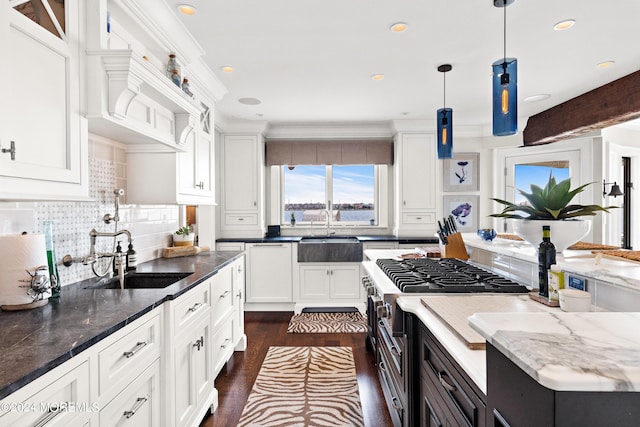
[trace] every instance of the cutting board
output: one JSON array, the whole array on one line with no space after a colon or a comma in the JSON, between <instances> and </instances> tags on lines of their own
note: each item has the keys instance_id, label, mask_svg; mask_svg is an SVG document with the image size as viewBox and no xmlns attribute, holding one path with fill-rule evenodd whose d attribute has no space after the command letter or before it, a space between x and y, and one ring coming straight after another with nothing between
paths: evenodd
<instances>
[{"instance_id":1,"label":"cutting board","mask_svg":"<svg viewBox=\"0 0 640 427\"><path fill-rule=\"evenodd\" d=\"M524 298L511 295L475 295L453 296L438 295L421 297L422 304L436 316L472 350L486 350L486 339L468 325L468 317L475 313L484 312L526 312L549 311L539 307L536 307L537 303L529 301L528 297Z\"/></svg>"},{"instance_id":2,"label":"cutting board","mask_svg":"<svg viewBox=\"0 0 640 427\"><path fill-rule=\"evenodd\" d=\"M162 254L162 258L169 258L189 256L196 255L201 252L206 252L210 250L210 247L187 246L177 246L175 247L168 247L163 249Z\"/></svg>"}]
</instances>

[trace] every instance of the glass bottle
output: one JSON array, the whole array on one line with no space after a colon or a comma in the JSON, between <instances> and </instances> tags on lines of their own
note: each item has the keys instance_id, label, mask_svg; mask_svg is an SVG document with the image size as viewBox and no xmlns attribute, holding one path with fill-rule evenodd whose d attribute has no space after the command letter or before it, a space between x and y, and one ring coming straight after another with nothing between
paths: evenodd
<instances>
[{"instance_id":1,"label":"glass bottle","mask_svg":"<svg viewBox=\"0 0 640 427\"><path fill-rule=\"evenodd\" d=\"M61 285L58 272L57 263L54 250L53 237L53 221L47 220L43 222L43 230L45 238L45 242L51 287L52 299L60 296Z\"/></svg>"},{"instance_id":2,"label":"glass bottle","mask_svg":"<svg viewBox=\"0 0 640 427\"><path fill-rule=\"evenodd\" d=\"M552 264L556 264L556 249L550 238L550 226L545 225L542 227L543 231L543 241L540 243L538 251L539 286L539 296L549 297L548 276L548 272Z\"/></svg>"}]
</instances>

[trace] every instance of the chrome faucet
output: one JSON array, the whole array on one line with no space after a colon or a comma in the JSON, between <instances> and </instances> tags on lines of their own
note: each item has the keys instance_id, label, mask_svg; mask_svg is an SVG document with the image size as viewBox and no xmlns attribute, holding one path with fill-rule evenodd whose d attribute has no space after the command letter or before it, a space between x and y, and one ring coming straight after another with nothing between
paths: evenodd
<instances>
[{"instance_id":1,"label":"chrome faucet","mask_svg":"<svg viewBox=\"0 0 640 427\"><path fill-rule=\"evenodd\" d=\"M324 212L325 213L327 218L326 223L326 235L327 237L331 235L331 234L335 234L335 231L332 231L330 227L331 227L331 214L329 210L327 209L323 209L319 212L321 213L318 216Z\"/></svg>"}]
</instances>

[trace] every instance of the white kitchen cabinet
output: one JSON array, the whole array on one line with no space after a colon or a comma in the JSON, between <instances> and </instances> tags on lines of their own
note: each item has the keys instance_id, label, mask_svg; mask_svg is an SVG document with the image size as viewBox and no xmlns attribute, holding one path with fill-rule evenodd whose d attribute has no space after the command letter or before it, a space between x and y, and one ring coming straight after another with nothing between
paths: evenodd
<instances>
[{"instance_id":1,"label":"white kitchen cabinet","mask_svg":"<svg viewBox=\"0 0 640 427\"><path fill-rule=\"evenodd\" d=\"M231 266L233 287L234 305L233 337L234 349L237 351L242 351L246 350L247 344L247 338L244 329L244 312L245 290L246 281L245 278L245 258L244 256L234 262Z\"/></svg>"},{"instance_id":2,"label":"white kitchen cabinet","mask_svg":"<svg viewBox=\"0 0 640 427\"><path fill-rule=\"evenodd\" d=\"M396 137L395 150L396 163L394 166L396 186L395 191L395 231L397 235L410 235L423 234L429 231L435 231L436 221L436 190L440 182L436 174L436 142L433 134L427 133L401 133Z\"/></svg>"},{"instance_id":3,"label":"white kitchen cabinet","mask_svg":"<svg viewBox=\"0 0 640 427\"><path fill-rule=\"evenodd\" d=\"M246 246L247 264L246 287L246 303L271 303L292 302L292 243L248 243Z\"/></svg>"},{"instance_id":4,"label":"white kitchen cabinet","mask_svg":"<svg viewBox=\"0 0 640 427\"><path fill-rule=\"evenodd\" d=\"M7 61L1 68L0 111L0 199L70 200L88 197L88 138L86 122L80 114L80 85L79 0L66 0L63 5L58 2L50 2L57 18L51 21L45 9L34 2L1 2L0 9L0 46ZM29 18L19 11L29 14L31 7L33 12Z\"/></svg>"},{"instance_id":5,"label":"white kitchen cabinet","mask_svg":"<svg viewBox=\"0 0 640 427\"><path fill-rule=\"evenodd\" d=\"M92 411L97 410L90 397L90 364L87 357L77 356L68 362L59 366L15 393L7 397L0 402L0 425L7 426L49 426L54 427L85 426ZM70 411L69 407L78 408L78 410Z\"/></svg>"},{"instance_id":6,"label":"white kitchen cabinet","mask_svg":"<svg viewBox=\"0 0 640 427\"><path fill-rule=\"evenodd\" d=\"M299 263L300 278L299 283L299 293L300 301L329 302L348 302L361 303L360 292L361 287L359 282L360 270L360 264L342 263L335 263L331 264L321 263Z\"/></svg>"},{"instance_id":7,"label":"white kitchen cabinet","mask_svg":"<svg viewBox=\"0 0 640 427\"><path fill-rule=\"evenodd\" d=\"M202 283L168 306L170 312L171 338L172 345L169 349L170 356L167 393L168 407L174 413L166 418L174 421L169 425L182 426L191 426L202 417L213 403L212 398L214 393L212 366L211 327L211 317L210 278L206 283Z\"/></svg>"},{"instance_id":8,"label":"white kitchen cabinet","mask_svg":"<svg viewBox=\"0 0 640 427\"><path fill-rule=\"evenodd\" d=\"M203 111L200 126L187 133L183 147L186 152L165 152L127 151L127 172L128 186L127 203L212 205L215 203L214 180L214 136L208 133L209 125L210 110L206 105L202 104Z\"/></svg>"},{"instance_id":9,"label":"white kitchen cabinet","mask_svg":"<svg viewBox=\"0 0 640 427\"><path fill-rule=\"evenodd\" d=\"M161 413L162 401L162 395L160 387L160 362L158 359L148 367L124 390L120 393L105 407L99 413L100 427L114 427L135 425L137 427L153 427L162 425ZM137 373L140 371L132 371Z\"/></svg>"},{"instance_id":10,"label":"white kitchen cabinet","mask_svg":"<svg viewBox=\"0 0 640 427\"><path fill-rule=\"evenodd\" d=\"M264 216L263 212L264 198L264 141L262 135L224 135L221 147L221 191L222 213L221 228L222 234L228 237L251 237L264 235Z\"/></svg>"}]
</instances>

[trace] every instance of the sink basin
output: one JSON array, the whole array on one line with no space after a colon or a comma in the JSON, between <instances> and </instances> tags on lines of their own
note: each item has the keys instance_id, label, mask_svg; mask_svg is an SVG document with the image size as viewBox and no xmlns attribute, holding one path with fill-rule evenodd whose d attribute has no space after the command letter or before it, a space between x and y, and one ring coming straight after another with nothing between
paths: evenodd
<instances>
[{"instance_id":1,"label":"sink basin","mask_svg":"<svg viewBox=\"0 0 640 427\"><path fill-rule=\"evenodd\" d=\"M298 262L361 262L363 258L362 243L355 237L308 237L302 238L298 246Z\"/></svg>"},{"instance_id":2,"label":"sink basin","mask_svg":"<svg viewBox=\"0 0 640 427\"><path fill-rule=\"evenodd\" d=\"M125 289L157 289L167 287L194 273L191 272L173 272L169 273L156 272L152 273L127 273L125 276L125 281L124 285ZM83 289L120 289L120 285L118 277L114 277L106 280L102 280L95 284L86 287Z\"/></svg>"}]
</instances>

